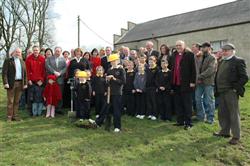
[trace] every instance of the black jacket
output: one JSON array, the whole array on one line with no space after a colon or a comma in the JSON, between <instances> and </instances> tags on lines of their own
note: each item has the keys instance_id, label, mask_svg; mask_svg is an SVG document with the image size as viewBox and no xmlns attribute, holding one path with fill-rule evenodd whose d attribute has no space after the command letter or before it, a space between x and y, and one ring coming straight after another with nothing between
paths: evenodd
<instances>
[{"instance_id":1,"label":"black jacket","mask_svg":"<svg viewBox=\"0 0 250 166\"><path fill-rule=\"evenodd\" d=\"M133 72L126 72L126 83L123 88L124 95L125 94L130 94L133 92L131 91L135 89L134 86L133 82L134 83L135 74L134 70Z\"/></svg>"},{"instance_id":2,"label":"black jacket","mask_svg":"<svg viewBox=\"0 0 250 166\"><path fill-rule=\"evenodd\" d=\"M43 94L42 96L44 88L43 86L36 85L38 84L34 84L30 86L29 93L29 100L33 103L42 103L43 101Z\"/></svg>"},{"instance_id":3,"label":"black jacket","mask_svg":"<svg viewBox=\"0 0 250 166\"><path fill-rule=\"evenodd\" d=\"M107 76L112 75L117 79L115 80L113 80L113 79L109 81L110 91L111 89L111 95L122 95L122 91L123 87L126 82L126 75L125 70L121 67L117 67L119 68L112 68L108 69L107 74Z\"/></svg>"},{"instance_id":4,"label":"black jacket","mask_svg":"<svg viewBox=\"0 0 250 166\"><path fill-rule=\"evenodd\" d=\"M85 83L76 82L74 89L75 91L76 98L81 101L89 101L91 97L92 89L90 84L87 80Z\"/></svg>"},{"instance_id":5,"label":"black jacket","mask_svg":"<svg viewBox=\"0 0 250 166\"><path fill-rule=\"evenodd\" d=\"M150 56L155 56L158 60L159 54L159 52L155 50L152 50L151 54L150 55L148 51L145 52L145 53L148 59Z\"/></svg>"},{"instance_id":6,"label":"black jacket","mask_svg":"<svg viewBox=\"0 0 250 166\"><path fill-rule=\"evenodd\" d=\"M185 50L182 56L182 58L180 64L180 72L181 82L180 89L181 87L181 92L191 92L195 89L190 87L190 83L195 83L196 81L196 68L195 64L194 55L193 53L187 50ZM173 79L175 64L176 54L177 56L178 52L174 52L169 58L169 67L172 72L171 80L173 80Z\"/></svg>"},{"instance_id":7,"label":"black jacket","mask_svg":"<svg viewBox=\"0 0 250 166\"><path fill-rule=\"evenodd\" d=\"M229 60L228 60L230 63L230 76L228 82L230 82L232 86L236 91L239 96L243 97L244 95L245 90L244 86L248 81L248 75L246 69L246 64L244 60L244 59L241 58L236 56L234 56ZM216 73L215 80L215 95L217 95L217 82L216 84L217 73L219 69L220 62L219 61L218 68L218 69Z\"/></svg>"},{"instance_id":8,"label":"black jacket","mask_svg":"<svg viewBox=\"0 0 250 166\"><path fill-rule=\"evenodd\" d=\"M171 73L170 69L168 72L162 72L162 70L161 70L157 73L156 78L156 85L158 89L158 92L165 92L170 93L171 91ZM164 87L165 89L164 91L160 90L160 87Z\"/></svg>"},{"instance_id":9,"label":"black jacket","mask_svg":"<svg viewBox=\"0 0 250 166\"><path fill-rule=\"evenodd\" d=\"M78 69L82 71L87 70L91 70L91 67L89 61L84 58L81 58L81 59L78 63L76 59L72 59L70 62L70 64L68 70L69 74L69 78L73 78L75 74L75 71Z\"/></svg>"},{"instance_id":10,"label":"black jacket","mask_svg":"<svg viewBox=\"0 0 250 166\"><path fill-rule=\"evenodd\" d=\"M101 60L101 65L104 69L104 71L106 74L108 70L111 66L109 61L108 63L108 57L106 56L104 57L102 57Z\"/></svg>"},{"instance_id":11,"label":"black jacket","mask_svg":"<svg viewBox=\"0 0 250 166\"><path fill-rule=\"evenodd\" d=\"M155 68L151 68L150 70L150 68L146 69L146 89L156 89L156 76L159 71L159 70L157 66Z\"/></svg>"},{"instance_id":12,"label":"black jacket","mask_svg":"<svg viewBox=\"0 0 250 166\"><path fill-rule=\"evenodd\" d=\"M93 92L95 92L97 94L105 94L103 93L107 92L107 84L106 79L103 75L103 77L94 76L92 80L92 86Z\"/></svg>"}]
</instances>

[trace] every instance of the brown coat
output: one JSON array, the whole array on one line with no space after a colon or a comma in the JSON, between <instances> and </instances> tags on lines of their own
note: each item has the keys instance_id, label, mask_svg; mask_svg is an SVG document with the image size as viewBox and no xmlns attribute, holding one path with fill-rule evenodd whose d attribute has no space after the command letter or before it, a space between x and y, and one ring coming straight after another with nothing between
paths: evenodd
<instances>
[{"instance_id":1,"label":"brown coat","mask_svg":"<svg viewBox=\"0 0 250 166\"><path fill-rule=\"evenodd\" d=\"M217 62L214 56L215 55L210 54L207 54L203 55L203 57L200 68L196 70L198 70L198 80L199 80L203 83L201 84L208 85L214 85L214 82L216 71Z\"/></svg>"},{"instance_id":2,"label":"brown coat","mask_svg":"<svg viewBox=\"0 0 250 166\"><path fill-rule=\"evenodd\" d=\"M6 85L4 84L9 84L9 87L10 89L13 88L15 81L16 70L15 65L14 58L12 57L10 58L6 58L3 65L2 72L2 76L3 84ZM20 60L22 68L22 82L23 86L26 85L27 85L26 68L24 61L21 58Z\"/></svg>"}]
</instances>

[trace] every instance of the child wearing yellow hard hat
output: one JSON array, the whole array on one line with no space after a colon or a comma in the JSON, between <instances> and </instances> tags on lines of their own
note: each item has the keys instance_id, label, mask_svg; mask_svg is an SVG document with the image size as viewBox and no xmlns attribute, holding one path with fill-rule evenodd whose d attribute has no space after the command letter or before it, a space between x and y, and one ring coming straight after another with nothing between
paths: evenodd
<instances>
[{"instance_id":1,"label":"child wearing yellow hard hat","mask_svg":"<svg viewBox=\"0 0 250 166\"><path fill-rule=\"evenodd\" d=\"M75 93L75 100L77 116L80 120L81 121L83 121L83 119L89 119L90 115L90 107L91 91L91 85L89 81L87 81L90 76L89 76L88 72L79 70L75 72L75 77L77 80L75 83L74 89Z\"/></svg>"},{"instance_id":2,"label":"child wearing yellow hard hat","mask_svg":"<svg viewBox=\"0 0 250 166\"><path fill-rule=\"evenodd\" d=\"M120 132L121 130L121 122L122 102L122 90L124 85L126 81L126 76L125 71L122 66L119 65L120 59L119 55L117 54L111 54L110 56L109 54L108 60L110 63L112 68L108 69L106 79L110 88L110 102L111 108L113 111L113 116L114 132ZM109 116L104 113L101 113L99 118L96 119L96 124L100 126L104 121L107 116ZM109 113L111 112L103 110L108 114L111 114Z\"/></svg>"}]
</instances>

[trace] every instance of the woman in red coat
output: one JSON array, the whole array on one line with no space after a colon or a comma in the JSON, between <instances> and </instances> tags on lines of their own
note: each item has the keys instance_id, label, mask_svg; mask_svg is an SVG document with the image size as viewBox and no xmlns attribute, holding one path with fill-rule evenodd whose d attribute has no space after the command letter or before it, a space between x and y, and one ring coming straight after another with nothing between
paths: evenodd
<instances>
[{"instance_id":1,"label":"woman in red coat","mask_svg":"<svg viewBox=\"0 0 250 166\"><path fill-rule=\"evenodd\" d=\"M54 118L55 116L55 108L58 104L58 102L62 99L62 95L60 89L60 87L56 81L56 76L54 75L48 75L47 80L48 78L48 82L46 86L45 87L43 94L44 99L46 102L47 109L46 118L50 117Z\"/></svg>"},{"instance_id":2,"label":"woman in red coat","mask_svg":"<svg viewBox=\"0 0 250 166\"><path fill-rule=\"evenodd\" d=\"M96 75L96 67L101 65L101 59L99 55L98 51L95 47L91 52L91 54L90 61L92 65L92 71L91 75L94 76Z\"/></svg>"}]
</instances>

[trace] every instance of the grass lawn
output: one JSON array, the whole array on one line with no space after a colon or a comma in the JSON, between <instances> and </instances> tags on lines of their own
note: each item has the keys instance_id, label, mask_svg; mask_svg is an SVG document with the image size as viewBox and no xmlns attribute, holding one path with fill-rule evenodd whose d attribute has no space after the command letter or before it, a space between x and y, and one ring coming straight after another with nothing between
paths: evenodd
<instances>
[{"instance_id":1,"label":"grass lawn","mask_svg":"<svg viewBox=\"0 0 250 166\"><path fill-rule=\"evenodd\" d=\"M117 134L112 132L107 132L100 128L95 130L78 128L68 122L67 116L56 116L56 118L51 120L45 119L44 117L34 118L29 117L25 110L21 110L20 114L23 120L22 122L6 122L6 93L1 84L0 92L0 166L7 166L11 165L20 166L26 165L31 166L58 165L62 166L73 165L79 166L80 165L127 165L131 166L134 165L138 166L142 165L183 166L205 166L250 165L250 84L248 85L245 97L240 100L241 109L242 131L242 143L236 146L232 146L228 144L229 139L220 138L216 138L212 136L213 131L218 131L218 120L214 125L210 125L203 123L196 123L194 127L188 131L183 130L183 128L173 126L172 123L168 123L159 121L139 120L124 115L122 119L123 131Z\"/></svg>"}]
</instances>

